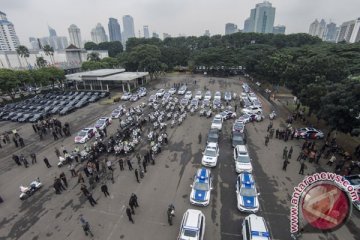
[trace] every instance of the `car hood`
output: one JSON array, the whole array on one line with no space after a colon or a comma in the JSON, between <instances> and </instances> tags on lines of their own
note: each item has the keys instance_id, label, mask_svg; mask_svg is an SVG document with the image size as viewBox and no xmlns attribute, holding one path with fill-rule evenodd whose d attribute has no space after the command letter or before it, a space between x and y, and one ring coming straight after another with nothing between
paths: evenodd
<instances>
[{"instance_id":1,"label":"car hood","mask_svg":"<svg viewBox=\"0 0 360 240\"><path fill-rule=\"evenodd\" d=\"M237 161L236 160L235 166L236 164L236 169L247 171L251 171L252 169L252 165L248 163L241 163Z\"/></svg>"},{"instance_id":2,"label":"car hood","mask_svg":"<svg viewBox=\"0 0 360 240\"><path fill-rule=\"evenodd\" d=\"M201 190L197 190L193 189L192 192L192 197L195 201L202 202L206 201L207 199L208 191Z\"/></svg>"},{"instance_id":3,"label":"car hood","mask_svg":"<svg viewBox=\"0 0 360 240\"><path fill-rule=\"evenodd\" d=\"M217 158L217 157L203 156L202 161L211 162L216 162Z\"/></svg>"}]
</instances>

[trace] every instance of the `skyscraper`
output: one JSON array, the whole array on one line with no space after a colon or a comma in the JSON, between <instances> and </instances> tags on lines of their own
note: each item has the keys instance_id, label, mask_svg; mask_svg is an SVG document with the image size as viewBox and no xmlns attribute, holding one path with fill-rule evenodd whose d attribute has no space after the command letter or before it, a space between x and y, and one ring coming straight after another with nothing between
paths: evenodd
<instances>
[{"instance_id":1,"label":"skyscraper","mask_svg":"<svg viewBox=\"0 0 360 240\"><path fill-rule=\"evenodd\" d=\"M210 31L209 30L205 30L204 36L206 36L210 37Z\"/></svg>"},{"instance_id":2,"label":"skyscraper","mask_svg":"<svg viewBox=\"0 0 360 240\"><path fill-rule=\"evenodd\" d=\"M226 23L225 28L225 35L233 34L234 33L238 32L238 29L236 24L232 23Z\"/></svg>"},{"instance_id":3,"label":"skyscraper","mask_svg":"<svg viewBox=\"0 0 360 240\"><path fill-rule=\"evenodd\" d=\"M247 32L251 32L250 26L251 22L250 21L250 17L248 18L244 21L244 30L242 31Z\"/></svg>"},{"instance_id":4,"label":"skyscraper","mask_svg":"<svg viewBox=\"0 0 360 240\"><path fill-rule=\"evenodd\" d=\"M122 33L123 41L124 46L129 38L135 37L134 23L133 19L130 15L126 15L124 16L123 17L123 35Z\"/></svg>"},{"instance_id":5,"label":"skyscraper","mask_svg":"<svg viewBox=\"0 0 360 240\"><path fill-rule=\"evenodd\" d=\"M153 32L152 37L155 38L159 38L159 34L158 34L155 32Z\"/></svg>"},{"instance_id":6,"label":"skyscraper","mask_svg":"<svg viewBox=\"0 0 360 240\"><path fill-rule=\"evenodd\" d=\"M310 24L309 31L309 35L314 36L316 36L318 27L319 26L319 22L316 18L315 21Z\"/></svg>"},{"instance_id":7,"label":"skyscraper","mask_svg":"<svg viewBox=\"0 0 360 240\"><path fill-rule=\"evenodd\" d=\"M324 38L324 34L326 29L326 23L324 19L323 18L320 22L316 19L313 23L310 24L309 30L309 34L313 36L316 36L322 39Z\"/></svg>"},{"instance_id":8,"label":"skyscraper","mask_svg":"<svg viewBox=\"0 0 360 240\"><path fill-rule=\"evenodd\" d=\"M268 33L272 33L275 17L275 9L270 2L266 1L262 3L256 4L256 7L253 9L251 9L250 18L246 20L249 22L245 24L248 26L247 32Z\"/></svg>"},{"instance_id":9,"label":"skyscraper","mask_svg":"<svg viewBox=\"0 0 360 240\"><path fill-rule=\"evenodd\" d=\"M163 33L163 39L170 38L171 36L171 35L167 33Z\"/></svg>"},{"instance_id":10,"label":"skyscraper","mask_svg":"<svg viewBox=\"0 0 360 240\"><path fill-rule=\"evenodd\" d=\"M70 43L74 45L79 48L83 48L82 37L81 39L81 34L80 30L76 25L72 24L68 29L69 34L70 38Z\"/></svg>"},{"instance_id":11,"label":"skyscraper","mask_svg":"<svg viewBox=\"0 0 360 240\"><path fill-rule=\"evenodd\" d=\"M323 37L323 40L331 42L335 42L336 40L336 36L337 28L336 24L331 22L332 23L327 24L326 27Z\"/></svg>"},{"instance_id":12,"label":"skyscraper","mask_svg":"<svg viewBox=\"0 0 360 240\"><path fill-rule=\"evenodd\" d=\"M149 30L147 25L143 26L144 39L145 38L149 38L150 37Z\"/></svg>"},{"instance_id":13,"label":"skyscraper","mask_svg":"<svg viewBox=\"0 0 360 240\"><path fill-rule=\"evenodd\" d=\"M273 29L273 33L276 34L285 34L286 27L283 25L276 25L278 26L274 26Z\"/></svg>"},{"instance_id":14,"label":"skyscraper","mask_svg":"<svg viewBox=\"0 0 360 240\"><path fill-rule=\"evenodd\" d=\"M339 33L337 37L337 42L345 41L351 43L360 42L360 18L357 19L345 22L340 26Z\"/></svg>"},{"instance_id":15,"label":"skyscraper","mask_svg":"<svg viewBox=\"0 0 360 240\"><path fill-rule=\"evenodd\" d=\"M33 50L39 50L40 48L38 39L37 39L34 37L29 37L29 41Z\"/></svg>"},{"instance_id":16,"label":"skyscraper","mask_svg":"<svg viewBox=\"0 0 360 240\"><path fill-rule=\"evenodd\" d=\"M7 51L15 51L16 49L20 44L18 36L16 34L14 26L11 22L7 20L6 14L0 11L0 50Z\"/></svg>"},{"instance_id":17,"label":"skyscraper","mask_svg":"<svg viewBox=\"0 0 360 240\"><path fill-rule=\"evenodd\" d=\"M49 35L51 37L56 37L57 35L56 31L54 30L56 29L54 29L49 26L48 25Z\"/></svg>"},{"instance_id":18,"label":"skyscraper","mask_svg":"<svg viewBox=\"0 0 360 240\"><path fill-rule=\"evenodd\" d=\"M102 42L107 42L108 40L107 36L103 27L100 23L98 23L95 28L92 29L91 34L92 41L98 44Z\"/></svg>"},{"instance_id":19,"label":"skyscraper","mask_svg":"<svg viewBox=\"0 0 360 240\"><path fill-rule=\"evenodd\" d=\"M121 35L121 31L120 24L119 24L117 19L113 18L109 18L109 21L108 26L109 32L110 42L115 41L122 41Z\"/></svg>"}]
</instances>

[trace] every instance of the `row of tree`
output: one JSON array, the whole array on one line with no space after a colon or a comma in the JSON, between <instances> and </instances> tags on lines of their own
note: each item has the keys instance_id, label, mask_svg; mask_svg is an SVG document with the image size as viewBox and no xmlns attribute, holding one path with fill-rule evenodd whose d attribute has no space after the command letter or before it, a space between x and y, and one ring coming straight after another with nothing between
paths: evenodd
<instances>
[{"instance_id":1,"label":"row of tree","mask_svg":"<svg viewBox=\"0 0 360 240\"><path fill-rule=\"evenodd\" d=\"M0 89L3 94L7 94L13 99L15 95L16 90L24 88L28 86L46 86L51 85L53 86L58 83L62 85L65 78L64 71L61 69L54 67L45 67L37 69L29 70L18 70L4 69L0 69Z\"/></svg>"},{"instance_id":2,"label":"row of tree","mask_svg":"<svg viewBox=\"0 0 360 240\"><path fill-rule=\"evenodd\" d=\"M93 42L86 42L84 46L85 49L88 50L104 50L108 51L109 58L110 57L115 57L122 52L123 52L123 46L121 42L119 41L115 41L111 42L104 42L97 44Z\"/></svg>"}]
</instances>

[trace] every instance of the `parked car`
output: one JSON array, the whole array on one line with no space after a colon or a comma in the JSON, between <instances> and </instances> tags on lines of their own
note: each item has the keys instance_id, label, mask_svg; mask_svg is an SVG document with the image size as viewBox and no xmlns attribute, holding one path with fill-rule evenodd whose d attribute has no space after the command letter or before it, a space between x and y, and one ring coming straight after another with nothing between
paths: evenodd
<instances>
[{"instance_id":1,"label":"parked car","mask_svg":"<svg viewBox=\"0 0 360 240\"><path fill-rule=\"evenodd\" d=\"M194 98L200 100L202 99L202 93L199 89L198 92L197 90Z\"/></svg>"},{"instance_id":2,"label":"parked car","mask_svg":"<svg viewBox=\"0 0 360 240\"><path fill-rule=\"evenodd\" d=\"M189 104L189 100L190 99L184 98L180 100L180 104L183 106L187 106Z\"/></svg>"},{"instance_id":3,"label":"parked car","mask_svg":"<svg viewBox=\"0 0 360 240\"><path fill-rule=\"evenodd\" d=\"M137 92L137 94L139 97L143 97L147 95L147 89L143 87L140 87Z\"/></svg>"},{"instance_id":4,"label":"parked car","mask_svg":"<svg viewBox=\"0 0 360 240\"><path fill-rule=\"evenodd\" d=\"M215 167L217 164L217 162L219 154L219 149L218 144L214 142L209 142L211 143L208 143L203 154L202 161L202 165L208 167Z\"/></svg>"},{"instance_id":5,"label":"parked car","mask_svg":"<svg viewBox=\"0 0 360 240\"><path fill-rule=\"evenodd\" d=\"M183 85L183 87L182 85L178 91L179 96L180 95L184 95L187 89L186 85Z\"/></svg>"},{"instance_id":6,"label":"parked car","mask_svg":"<svg viewBox=\"0 0 360 240\"><path fill-rule=\"evenodd\" d=\"M219 113L223 119L224 120L226 120L236 118L236 113L232 111L228 110L224 110L226 111L223 111Z\"/></svg>"},{"instance_id":7,"label":"parked car","mask_svg":"<svg viewBox=\"0 0 360 240\"><path fill-rule=\"evenodd\" d=\"M22 117L17 120L20 122L26 122L32 118L33 114L29 113L25 113Z\"/></svg>"},{"instance_id":8,"label":"parked car","mask_svg":"<svg viewBox=\"0 0 360 240\"><path fill-rule=\"evenodd\" d=\"M233 132L238 132L243 133L245 129L245 123L241 121L238 120L234 122L232 129Z\"/></svg>"},{"instance_id":9,"label":"parked car","mask_svg":"<svg viewBox=\"0 0 360 240\"><path fill-rule=\"evenodd\" d=\"M207 143L218 143L219 139L219 130L217 129L210 129L208 134L207 137Z\"/></svg>"},{"instance_id":10,"label":"parked car","mask_svg":"<svg viewBox=\"0 0 360 240\"><path fill-rule=\"evenodd\" d=\"M236 185L236 186L237 207L240 211L245 212L255 213L259 210L259 206L258 195L255 184L254 179L251 173L243 172L245 173L240 173L237 178Z\"/></svg>"},{"instance_id":11,"label":"parked car","mask_svg":"<svg viewBox=\"0 0 360 240\"><path fill-rule=\"evenodd\" d=\"M211 100L212 96L211 91L206 91L205 96L204 94L204 99Z\"/></svg>"},{"instance_id":12,"label":"parked car","mask_svg":"<svg viewBox=\"0 0 360 240\"><path fill-rule=\"evenodd\" d=\"M43 115L38 113L34 114L32 118L28 119L30 120L28 121L33 123L43 119Z\"/></svg>"},{"instance_id":13,"label":"parked car","mask_svg":"<svg viewBox=\"0 0 360 240\"><path fill-rule=\"evenodd\" d=\"M251 160L247 149L245 145L237 145L234 149L234 159L237 173L245 172L249 172L251 173L253 168L252 167Z\"/></svg>"},{"instance_id":14,"label":"parked car","mask_svg":"<svg viewBox=\"0 0 360 240\"><path fill-rule=\"evenodd\" d=\"M121 96L121 100L129 100L131 98L132 94L127 92L126 92Z\"/></svg>"},{"instance_id":15,"label":"parked car","mask_svg":"<svg viewBox=\"0 0 360 240\"><path fill-rule=\"evenodd\" d=\"M245 124L251 121L251 116L252 115L248 114L245 113L241 115L237 120L238 121L245 123Z\"/></svg>"},{"instance_id":16,"label":"parked car","mask_svg":"<svg viewBox=\"0 0 360 240\"><path fill-rule=\"evenodd\" d=\"M156 95L152 95L150 96L148 101L151 102L155 102L156 100Z\"/></svg>"},{"instance_id":17,"label":"parked car","mask_svg":"<svg viewBox=\"0 0 360 240\"><path fill-rule=\"evenodd\" d=\"M324 138L324 133L321 131L314 128L298 128L297 130L296 128L295 135L293 136L301 138L314 139L320 139Z\"/></svg>"},{"instance_id":18,"label":"parked car","mask_svg":"<svg viewBox=\"0 0 360 240\"><path fill-rule=\"evenodd\" d=\"M117 109L113 110L111 114L111 118L118 118L122 115L122 111L120 109Z\"/></svg>"},{"instance_id":19,"label":"parked car","mask_svg":"<svg viewBox=\"0 0 360 240\"><path fill-rule=\"evenodd\" d=\"M251 107L243 108L242 111L243 113L252 114L262 114L262 109L260 107L256 106L249 106Z\"/></svg>"},{"instance_id":20,"label":"parked car","mask_svg":"<svg viewBox=\"0 0 360 240\"><path fill-rule=\"evenodd\" d=\"M129 100L133 102L137 101L139 98L140 97L136 94L133 94Z\"/></svg>"},{"instance_id":21,"label":"parked car","mask_svg":"<svg viewBox=\"0 0 360 240\"><path fill-rule=\"evenodd\" d=\"M245 240L271 240L270 232L269 231L265 221L263 217L258 216L254 214L249 214L251 215L246 216L244 220L243 219L242 230L242 239Z\"/></svg>"},{"instance_id":22,"label":"parked car","mask_svg":"<svg viewBox=\"0 0 360 240\"><path fill-rule=\"evenodd\" d=\"M212 188L212 178L210 169L205 168L202 168L198 169L195 175L193 184L191 185L192 191L191 189L190 200L191 204L197 205L200 206L207 206L210 202L210 195Z\"/></svg>"},{"instance_id":23,"label":"parked car","mask_svg":"<svg viewBox=\"0 0 360 240\"><path fill-rule=\"evenodd\" d=\"M85 128L78 132L78 133L75 137L74 141L76 142L74 143L80 143L82 144L86 142L94 136L96 132L96 129L94 128Z\"/></svg>"},{"instance_id":24,"label":"parked car","mask_svg":"<svg viewBox=\"0 0 360 240\"><path fill-rule=\"evenodd\" d=\"M158 97L163 97L164 93L165 95L165 90L163 89L159 89L156 93L155 95Z\"/></svg>"},{"instance_id":25,"label":"parked car","mask_svg":"<svg viewBox=\"0 0 360 240\"><path fill-rule=\"evenodd\" d=\"M199 104L199 100L197 99L192 99L190 103L190 105L196 107L197 108Z\"/></svg>"},{"instance_id":26,"label":"parked car","mask_svg":"<svg viewBox=\"0 0 360 240\"><path fill-rule=\"evenodd\" d=\"M227 101L231 101L232 99L232 97L231 92L225 92L224 95L224 100Z\"/></svg>"},{"instance_id":27,"label":"parked car","mask_svg":"<svg viewBox=\"0 0 360 240\"><path fill-rule=\"evenodd\" d=\"M187 91L185 94L185 98L189 99L189 101L192 97L192 92L191 91Z\"/></svg>"},{"instance_id":28,"label":"parked car","mask_svg":"<svg viewBox=\"0 0 360 240\"><path fill-rule=\"evenodd\" d=\"M181 223L180 230L178 238L178 240L202 240L204 239L205 227L206 226L205 221L205 215L199 210L192 209L188 209L184 214Z\"/></svg>"},{"instance_id":29,"label":"parked car","mask_svg":"<svg viewBox=\"0 0 360 240\"><path fill-rule=\"evenodd\" d=\"M214 128L220 130L221 132L223 120L222 116L218 114L217 116L216 114L211 124L211 128L214 129Z\"/></svg>"},{"instance_id":30,"label":"parked car","mask_svg":"<svg viewBox=\"0 0 360 240\"><path fill-rule=\"evenodd\" d=\"M71 113L75 108L76 107L70 106L66 106L58 113L61 115L65 115Z\"/></svg>"},{"instance_id":31,"label":"parked car","mask_svg":"<svg viewBox=\"0 0 360 240\"><path fill-rule=\"evenodd\" d=\"M176 89L174 88L170 88L168 91L169 94L172 95L176 93Z\"/></svg>"},{"instance_id":32,"label":"parked car","mask_svg":"<svg viewBox=\"0 0 360 240\"><path fill-rule=\"evenodd\" d=\"M246 134L244 131L243 133L239 132L233 131L231 134L232 147L234 148L239 145L245 145L246 143Z\"/></svg>"},{"instance_id":33,"label":"parked car","mask_svg":"<svg viewBox=\"0 0 360 240\"><path fill-rule=\"evenodd\" d=\"M95 123L94 127L97 129L103 130L106 127L111 124L111 120L112 122L111 118L107 117L102 117Z\"/></svg>"},{"instance_id":34,"label":"parked car","mask_svg":"<svg viewBox=\"0 0 360 240\"><path fill-rule=\"evenodd\" d=\"M221 92L220 91L216 91L214 97L214 99L221 100Z\"/></svg>"},{"instance_id":35,"label":"parked car","mask_svg":"<svg viewBox=\"0 0 360 240\"><path fill-rule=\"evenodd\" d=\"M219 99L214 99L213 104L213 108L216 109L221 109L222 105L221 100Z\"/></svg>"}]
</instances>

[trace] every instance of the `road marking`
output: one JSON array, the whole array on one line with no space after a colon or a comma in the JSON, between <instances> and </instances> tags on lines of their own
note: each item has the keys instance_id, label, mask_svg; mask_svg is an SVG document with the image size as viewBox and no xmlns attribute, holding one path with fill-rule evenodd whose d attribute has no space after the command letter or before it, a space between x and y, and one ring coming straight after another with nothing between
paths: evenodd
<instances>
[{"instance_id":1,"label":"road marking","mask_svg":"<svg viewBox=\"0 0 360 240\"><path fill-rule=\"evenodd\" d=\"M239 236L243 236L240 234L233 233L221 232L221 234L232 236L234 236L238 237Z\"/></svg>"},{"instance_id":2,"label":"road marking","mask_svg":"<svg viewBox=\"0 0 360 240\"><path fill-rule=\"evenodd\" d=\"M107 239L108 240L112 239L112 236L115 230L116 229L117 229L120 222L122 220L125 207L125 205L123 205L121 209L121 212L120 216L118 220L113 227ZM117 214L116 216L118 216Z\"/></svg>"}]
</instances>

